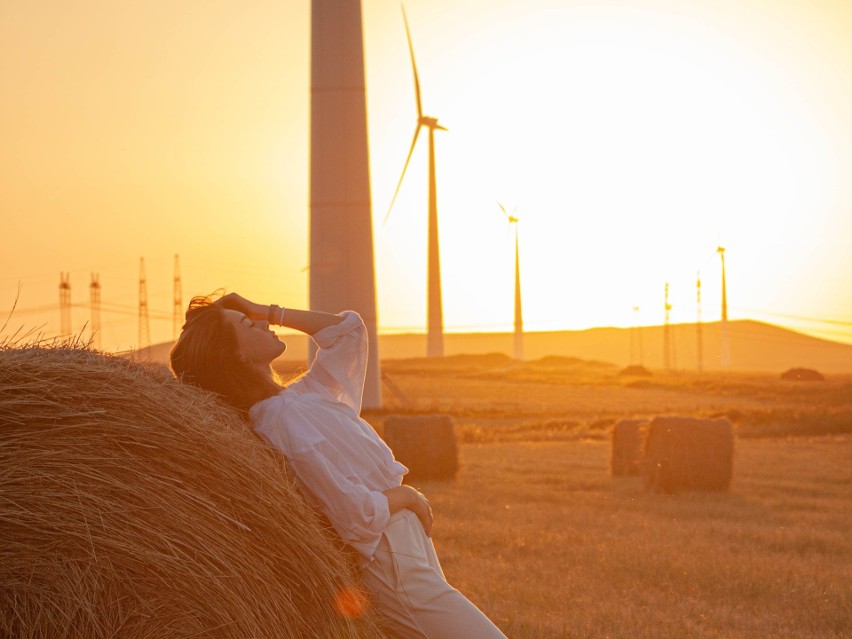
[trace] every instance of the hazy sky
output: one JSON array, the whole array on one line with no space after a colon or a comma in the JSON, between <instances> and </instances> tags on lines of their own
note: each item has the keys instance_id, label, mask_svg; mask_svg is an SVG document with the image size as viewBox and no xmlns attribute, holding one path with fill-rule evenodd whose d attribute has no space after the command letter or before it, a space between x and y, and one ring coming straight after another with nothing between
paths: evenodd
<instances>
[{"instance_id":1,"label":"hazy sky","mask_svg":"<svg viewBox=\"0 0 852 639\"><path fill-rule=\"evenodd\" d=\"M513 316L513 239L496 201L516 209L520 222L524 313L527 330L632 324L636 305L641 323L662 324L664 283L669 280L673 322L696 320L695 277L701 271L704 321L720 318L720 267L716 244L726 246L730 316L761 319L852 344L852 3L845 0L409 0L406 4L419 69L425 111L449 129L437 134L438 192L446 330L509 330ZM0 212L0 312L10 309L22 284L18 308L6 329L39 325L48 336L59 331L59 272L70 271L75 332L88 320L90 273L100 274L103 347L126 348L136 344L139 258L145 256L153 340L171 339L173 255L180 254L184 297L222 287L267 302L304 307L307 303L310 2L286 0L0 1ZM369 127L380 330L426 330L426 144L422 138L391 218L381 225L412 137L416 118L412 76L399 2L367 0L364 5Z\"/></svg>"}]
</instances>

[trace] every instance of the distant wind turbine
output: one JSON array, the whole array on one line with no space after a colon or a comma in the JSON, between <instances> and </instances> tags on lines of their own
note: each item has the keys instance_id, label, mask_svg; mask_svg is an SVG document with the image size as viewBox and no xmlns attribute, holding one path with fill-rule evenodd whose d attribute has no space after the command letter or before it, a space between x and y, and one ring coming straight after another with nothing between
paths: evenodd
<instances>
[{"instance_id":1,"label":"distant wind turbine","mask_svg":"<svg viewBox=\"0 0 852 639\"><path fill-rule=\"evenodd\" d=\"M403 7L403 16L412 63L417 107L417 121L411 146L398 183L384 220L386 222L390 214L402 184L406 171L415 148L420 130L424 126L429 129L429 189L428 212L428 264L427 357L443 356L443 320L438 229L435 163L434 130L448 130L439 124L437 118L423 115L419 80L408 21Z\"/></svg>"},{"instance_id":2,"label":"distant wind turbine","mask_svg":"<svg viewBox=\"0 0 852 639\"><path fill-rule=\"evenodd\" d=\"M725 259L725 248L718 246L717 251L721 259L721 291L722 295L721 314L721 334L720 363L723 368L728 368L730 364L730 348L728 326L728 317L727 294L726 280Z\"/></svg>"},{"instance_id":3,"label":"distant wind turbine","mask_svg":"<svg viewBox=\"0 0 852 639\"><path fill-rule=\"evenodd\" d=\"M518 218L514 216L515 208L510 215L503 205L498 202L498 205L510 224L514 226L515 240L515 277L514 300L514 356L516 360L524 360L523 335L523 327L520 276L519 259Z\"/></svg>"}]
</instances>

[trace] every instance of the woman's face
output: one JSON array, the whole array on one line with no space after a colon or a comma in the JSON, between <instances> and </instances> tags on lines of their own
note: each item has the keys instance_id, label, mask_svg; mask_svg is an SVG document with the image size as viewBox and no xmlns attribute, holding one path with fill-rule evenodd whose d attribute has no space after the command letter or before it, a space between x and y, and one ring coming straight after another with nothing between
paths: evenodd
<instances>
[{"instance_id":1,"label":"woman's face","mask_svg":"<svg viewBox=\"0 0 852 639\"><path fill-rule=\"evenodd\" d=\"M240 354L253 365L267 366L287 348L270 329L267 321L252 321L244 314L238 311L230 309L226 309L222 311L225 322L231 326L235 332Z\"/></svg>"}]
</instances>

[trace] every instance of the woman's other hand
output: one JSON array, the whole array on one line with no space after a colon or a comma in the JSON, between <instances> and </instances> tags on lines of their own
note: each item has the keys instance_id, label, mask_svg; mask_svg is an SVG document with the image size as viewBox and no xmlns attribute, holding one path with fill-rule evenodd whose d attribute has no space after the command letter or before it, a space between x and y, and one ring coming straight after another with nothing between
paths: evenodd
<instances>
[{"instance_id":1,"label":"woman's other hand","mask_svg":"<svg viewBox=\"0 0 852 639\"><path fill-rule=\"evenodd\" d=\"M413 505L409 507L418 517L422 524L427 537L431 537L433 522L433 515L431 507L426 497L418 491L412 489L415 493Z\"/></svg>"},{"instance_id":2,"label":"woman's other hand","mask_svg":"<svg viewBox=\"0 0 852 639\"><path fill-rule=\"evenodd\" d=\"M433 524L433 516L430 504L424 495L409 485L401 485L383 492L388 500L390 513L393 513L404 508L410 510L416 514L422 525L427 536L431 536Z\"/></svg>"}]
</instances>

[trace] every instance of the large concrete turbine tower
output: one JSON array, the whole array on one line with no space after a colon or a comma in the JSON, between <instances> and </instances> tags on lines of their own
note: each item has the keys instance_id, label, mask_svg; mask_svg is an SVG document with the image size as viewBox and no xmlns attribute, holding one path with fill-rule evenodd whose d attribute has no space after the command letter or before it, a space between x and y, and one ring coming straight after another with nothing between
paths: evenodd
<instances>
[{"instance_id":1,"label":"large concrete turbine tower","mask_svg":"<svg viewBox=\"0 0 852 639\"><path fill-rule=\"evenodd\" d=\"M312 0L311 75L310 248L310 268L309 303L311 309L332 312L355 309L364 319L369 335L369 352L363 402L364 408L379 408L381 404L380 368L377 343L377 323L364 64L361 0ZM310 359L316 354L311 342Z\"/></svg>"}]
</instances>

